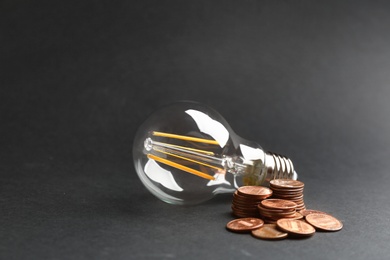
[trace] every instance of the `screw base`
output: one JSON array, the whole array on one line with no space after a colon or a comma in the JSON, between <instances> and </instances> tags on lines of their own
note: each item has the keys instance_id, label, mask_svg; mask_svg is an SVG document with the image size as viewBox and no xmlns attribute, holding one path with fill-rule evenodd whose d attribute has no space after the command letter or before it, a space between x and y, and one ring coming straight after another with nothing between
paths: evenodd
<instances>
[{"instance_id":1,"label":"screw base","mask_svg":"<svg viewBox=\"0 0 390 260\"><path fill-rule=\"evenodd\" d=\"M273 179L291 179L296 180L298 176L294 169L294 167L292 161L288 158L284 156L270 152L266 152L265 155L265 172L266 170L264 182L268 182Z\"/></svg>"}]
</instances>

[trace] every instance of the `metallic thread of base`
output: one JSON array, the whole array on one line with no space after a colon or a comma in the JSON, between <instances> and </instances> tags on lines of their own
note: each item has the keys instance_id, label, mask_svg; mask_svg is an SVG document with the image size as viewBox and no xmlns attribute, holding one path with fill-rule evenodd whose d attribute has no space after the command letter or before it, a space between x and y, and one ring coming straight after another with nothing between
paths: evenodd
<instances>
[{"instance_id":1,"label":"metallic thread of base","mask_svg":"<svg viewBox=\"0 0 390 260\"><path fill-rule=\"evenodd\" d=\"M284 156L269 152L266 152L265 164L266 170L266 176L265 181L268 182L273 179L296 179L297 174L295 173L294 168L292 161L288 158Z\"/></svg>"}]
</instances>

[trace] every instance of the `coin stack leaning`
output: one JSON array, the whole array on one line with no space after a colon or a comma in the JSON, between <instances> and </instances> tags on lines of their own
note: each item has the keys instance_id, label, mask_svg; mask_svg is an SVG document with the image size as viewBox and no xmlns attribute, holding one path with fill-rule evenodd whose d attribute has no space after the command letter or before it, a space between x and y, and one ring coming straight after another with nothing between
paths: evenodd
<instances>
[{"instance_id":1,"label":"coin stack leaning","mask_svg":"<svg viewBox=\"0 0 390 260\"><path fill-rule=\"evenodd\" d=\"M231 206L233 213L236 217L244 218L249 217L259 217L259 212L257 207L260 202L265 199L270 197L272 194L272 190L266 187L258 186L243 186L238 188L233 195L232 206Z\"/></svg>"},{"instance_id":2,"label":"coin stack leaning","mask_svg":"<svg viewBox=\"0 0 390 260\"><path fill-rule=\"evenodd\" d=\"M270 188L273 192L273 198L288 200L296 203L297 205L296 210L299 211L306 209L304 201L303 196L304 183L301 182L296 180L282 179L275 179L270 181Z\"/></svg>"},{"instance_id":3,"label":"coin stack leaning","mask_svg":"<svg viewBox=\"0 0 390 260\"><path fill-rule=\"evenodd\" d=\"M258 210L261 217L266 223L276 223L277 220L284 218L295 219L299 219L304 217L300 214L296 212L296 208L297 204L291 201L279 199L268 199L261 201L261 202L258 206Z\"/></svg>"}]
</instances>

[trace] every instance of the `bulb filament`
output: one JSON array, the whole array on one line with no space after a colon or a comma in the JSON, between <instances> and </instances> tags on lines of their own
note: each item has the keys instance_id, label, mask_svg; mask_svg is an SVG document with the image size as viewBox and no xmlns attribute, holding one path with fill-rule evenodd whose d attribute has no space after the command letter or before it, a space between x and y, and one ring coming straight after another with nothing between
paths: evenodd
<instances>
[{"instance_id":1,"label":"bulb filament","mask_svg":"<svg viewBox=\"0 0 390 260\"><path fill-rule=\"evenodd\" d=\"M214 152L206 150L189 147L170 143L174 140L179 140L189 142L195 142L213 146L218 145L218 142L214 140L166 133L153 131L152 134L153 136L166 138L169 143L156 141L151 138L147 138L144 145L147 152L147 157L161 163L184 171L209 180L214 180L215 177L193 168L183 165L184 164L190 164L198 166L203 166L212 169L216 172L223 172L225 171L223 167L224 163L224 159L217 157ZM215 148L214 146L209 148Z\"/></svg>"},{"instance_id":2,"label":"bulb filament","mask_svg":"<svg viewBox=\"0 0 390 260\"><path fill-rule=\"evenodd\" d=\"M211 144L218 145L218 142L214 140L199 138L187 136L173 134L160 132L154 131L153 134L154 136L158 136L172 138L177 139L190 141L199 142L207 144Z\"/></svg>"}]
</instances>

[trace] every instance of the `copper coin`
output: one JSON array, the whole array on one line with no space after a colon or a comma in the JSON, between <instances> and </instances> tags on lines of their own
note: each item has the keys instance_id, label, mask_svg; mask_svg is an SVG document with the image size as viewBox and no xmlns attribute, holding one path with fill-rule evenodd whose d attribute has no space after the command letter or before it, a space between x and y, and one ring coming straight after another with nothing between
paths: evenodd
<instances>
[{"instance_id":1,"label":"copper coin","mask_svg":"<svg viewBox=\"0 0 390 260\"><path fill-rule=\"evenodd\" d=\"M297 204L291 201L280 199L266 199L261 202L261 205L264 207L274 209L295 209L297 205Z\"/></svg>"},{"instance_id":2,"label":"copper coin","mask_svg":"<svg viewBox=\"0 0 390 260\"><path fill-rule=\"evenodd\" d=\"M284 219L279 219L277 222L277 226L282 230L296 235L305 236L309 236L314 234L315 232L315 228L309 224L303 221L294 219L290 219L282 218Z\"/></svg>"},{"instance_id":3,"label":"copper coin","mask_svg":"<svg viewBox=\"0 0 390 260\"><path fill-rule=\"evenodd\" d=\"M234 202L242 204L246 204L250 205L248 204L256 205L260 203L262 201L260 200L255 201L249 200L240 199L236 198L233 198L232 202Z\"/></svg>"},{"instance_id":4,"label":"copper coin","mask_svg":"<svg viewBox=\"0 0 390 260\"><path fill-rule=\"evenodd\" d=\"M300 197L293 197L277 196L273 196L272 198L278 199L282 199L296 202L297 201L301 201L301 202L303 201L303 197L299 198Z\"/></svg>"},{"instance_id":5,"label":"copper coin","mask_svg":"<svg viewBox=\"0 0 390 260\"><path fill-rule=\"evenodd\" d=\"M263 219L266 224L276 224L277 220L272 219L263 217L262 219Z\"/></svg>"},{"instance_id":6,"label":"copper coin","mask_svg":"<svg viewBox=\"0 0 390 260\"><path fill-rule=\"evenodd\" d=\"M297 201L291 200L291 201L296 203L297 204L297 208L304 205L304 201Z\"/></svg>"},{"instance_id":7,"label":"copper coin","mask_svg":"<svg viewBox=\"0 0 390 260\"><path fill-rule=\"evenodd\" d=\"M255 209L250 209L244 208L240 208L234 205L232 205L232 210L237 211L242 211L244 213L253 213L257 214L259 212Z\"/></svg>"},{"instance_id":8,"label":"copper coin","mask_svg":"<svg viewBox=\"0 0 390 260\"><path fill-rule=\"evenodd\" d=\"M326 213L321 211L308 209L304 209L306 210L301 210L300 212L304 217L310 214L315 213L324 214L328 214Z\"/></svg>"},{"instance_id":9,"label":"copper coin","mask_svg":"<svg viewBox=\"0 0 390 260\"><path fill-rule=\"evenodd\" d=\"M272 213L282 213L295 212L295 209L294 208L282 209L268 208L264 207L260 204L258 205L257 206L258 210L260 211L264 211Z\"/></svg>"},{"instance_id":10,"label":"copper coin","mask_svg":"<svg viewBox=\"0 0 390 260\"><path fill-rule=\"evenodd\" d=\"M277 227L276 224L264 224L263 226L257 229L251 231L252 235L257 238L270 240L281 239L286 238L288 235L288 233L280 231Z\"/></svg>"},{"instance_id":11,"label":"copper coin","mask_svg":"<svg viewBox=\"0 0 390 260\"><path fill-rule=\"evenodd\" d=\"M256 201L263 200L263 198L261 197L252 197L246 196L239 194L236 190L235 193L233 195L233 199L246 200L251 200Z\"/></svg>"},{"instance_id":12,"label":"copper coin","mask_svg":"<svg viewBox=\"0 0 390 260\"><path fill-rule=\"evenodd\" d=\"M270 196L268 195L256 195L252 196L248 195L243 195L243 194L238 192L238 190L236 190L233 195L233 199L249 200L258 201L264 200L262 199L268 197Z\"/></svg>"},{"instance_id":13,"label":"copper coin","mask_svg":"<svg viewBox=\"0 0 390 260\"><path fill-rule=\"evenodd\" d=\"M257 215L249 214L244 214L236 212L232 212L232 213L234 217L243 218L249 218L253 217L257 218L258 217Z\"/></svg>"},{"instance_id":14,"label":"copper coin","mask_svg":"<svg viewBox=\"0 0 390 260\"><path fill-rule=\"evenodd\" d=\"M303 197L303 193L292 194L288 193L273 193L273 197L283 197L281 196L286 197Z\"/></svg>"},{"instance_id":15,"label":"copper coin","mask_svg":"<svg viewBox=\"0 0 390 260\"><path fill-rule=\"evenodd\" d=\"M249 204L241 202L235 201L234 202L233 200L232 205L237 205L235 206L242 207L256 209L258 204Z\"/></svg>"},{"instance_id":16,"label":"copper coin","mask_svg":"<svg viewBox=\"0 0 390 260\"><path fill-rule=\"evenodd\" d=\"M294 214L290 215L274 215L260 214L260 218L267 218L273 220L277 220L285 218L290 219L295 219L294 216Z\"/></svg>"},{"instance_id":17,"label":"copper coin","mask_svg":"<svg viewBox=\"0 0 390 260\"><path fill-rule=\"evenodd\" d=\"M303 187L301 188L281 188L281 187L279 188L274 186L270 186L271 190L275 193L276 192L287 192L296 193L303 192L304 188Z\"/></svg>"},{"instance_id":18,"label":"copper coin","mask_svg":"<svg viewBox=\"0 0 390 260\"><path fill-rule=\"evenodd\" d=\"M288 179L275 179L270 181L270 185L277 188L302 188L304 187L304 183L300 182L300 181Z\"/></svg>"},{"instance_id":19,"label":"copper coin","mask_svg":"<svg viewBox=\"0 0 390 260\"><path fill-rule=\"evenodd\" d=\"M303 195L285 195L279 194L275 194L271 197L273 198L277 198L291 200L303 199Z\"/></svg>"},{"instance_id":20,"label":"copper coin","mask_svg":"<svg viewBox=\"0 0 390 260\"><path fill-rule=\"evenodd\" d=\"M243 210L241 211L255 212L259 210L255 207L245 207L234 204L231 205L232 209Z\"/></svg>"},{"instance_id":21,"label":"copper coin","mask_svg":"<svg viewBox=\"0 0 390 260\"><path fill-rule=\"evenodd\" d=\"M228 223L227 222L226 228L231 231L236 232L246 232L259 228L264 225L264 221L258 218L254 218L248 217L250 218L241 218L233 220Z\"/></svg>"},{"instance_id":22,"label":"copper coin","mask_svg":"<svg viewBox=\"0 0 390 260\"><path fill-rule=\"evenodd\" d=\"M304 202L300 202L299 205L296 201L295 203L297 204L297 208L304 206Z\"/></svg>"},{"instance_id":23,"label":"copper coin","mask_svg":"<svg viewBox=\"0 0 390 260\"><path fill-rule=\"evenodd\" d=\"M260 204L261 200L260 202L253 202L245 201L237 200L233 200L232 203L241 205L255 207Z\"/></svg>"},{"instance_id":24,"label":"copper coin","mask_svg":"<svg viewBox=\"0 0 390 260\"><path fill-rule=\"evenodd\" d=\"M243 213L233 211L232 214L234 216L240 218L256 217L258 216L254 215Z\"/></svg>"},{"instance_id":25,"label":"copper coin","mask_svg":"<svg viewBox=\"0 0 390 260\"><path fill-rule=\"evenodd\" d=\"M295 216L295 213L297 212L291 211L293 212L288 212L278 213L263 211L259 210L260 215L266 216L269 217L280 218L287 217L291 217Z\"/></svg>"},{"instance_id":26,"label":"copper coin","mask_svg":"<svg viewBox=\"0 0 390 260\"><path fill-rule=\"evenodd\" d=\"M264 212L259 214L262 216L269 217L269 218L276 219L286 218L293 219L302 219L303 217L303 216L296 212L294 212L287 214L272 214Z\"/></svg>"},{"instance_id":27,"label":"copper coin","mask_svg":"<svg viewBox=\"0 0 390 260\"><path fill-rule=\"evenodd\" d=\"M272 195L272 190L266 187L260 186L242 186L237 189L238 194L245 196L257 198L266 198Z\"/></svg>"},{"instance_id":28,"label":"copper coin","mask_svg":"<svg viewBox=\"0 0 390 260\"><path fill-rule=\"evenodd\" d=\"M251 211L242 210L238 209L232 208L232 213L237 216L242 217L257 217L259 216L259 212Z\"/></svg>"},{"instance_id":29,"label":"copper coin","mask_svg":"<svg viewBox=\"0 0 390 260\"><path fill-rule=\"evenodd\" d=\"M305 217L303 215L298 212L295 212L294 216L288 218L293 219L299 220L297 219L302 219Z\"/></svg>"},{"instance_id":30,"label":"copper coin","mask_svg":"<svg viewBox=\"0 0 390 260\"><path fill-rule=\"evenodd\" d=\"M255 207L251 208L241 207L236 205L232 205L231 208L234 210L240 210L246 212L258 212L258 209Z\"/></svg>"},{"instance_id":31,"label":"copper coin","mask_svg":"<svg viewBox=\"0 0 390 260\"><path fill-rule=\"evenodd\" d=\"M338 231L342 229L343 225L339 220L332 216L327 214L313 213L308 215L305 218L308 223L319 229L327 231Z\"/></svg>"},{"instance_id":32,"label":"copper coin","mask_svg":"<svg viewBox=\"0 0 390 260\"><path fill-rule=\"evenodd\" d=\"M277 190L272 187L271 188L272 190L274 195L279 194L292 194L290 195L297 194L303 194L303 190L298 190L294 191L290 190Z\"/></svg>"},{"instance_id":33,"label":"copper coin","mask_svg":"<svg viewBox=\"0 0 390 260\"><path fill-rule=\"evenodd\" d=\"M303 202L304 201L303 197L300 198L286 198L286 200L294 201L295 202L298 204L300 204L296 202Z\"/></svg>"}]
</instances>

